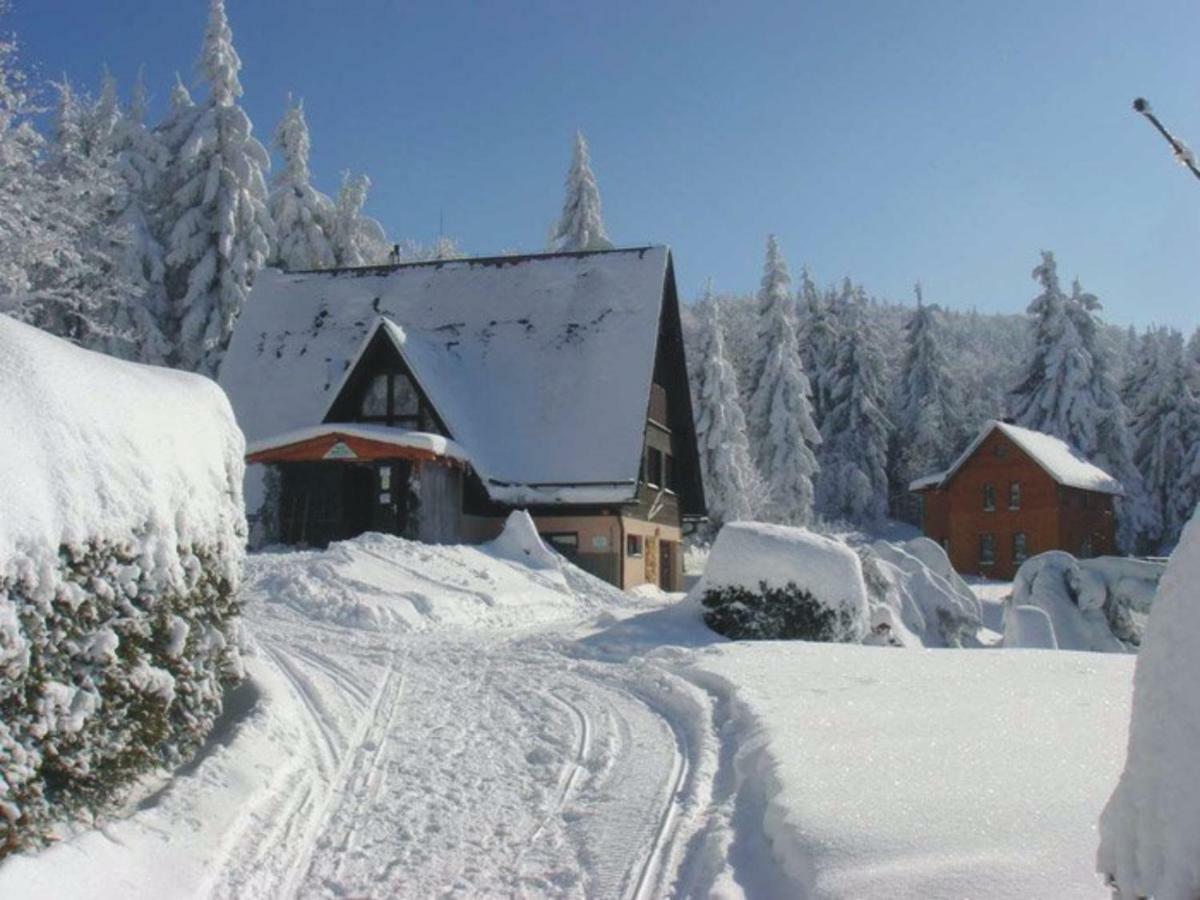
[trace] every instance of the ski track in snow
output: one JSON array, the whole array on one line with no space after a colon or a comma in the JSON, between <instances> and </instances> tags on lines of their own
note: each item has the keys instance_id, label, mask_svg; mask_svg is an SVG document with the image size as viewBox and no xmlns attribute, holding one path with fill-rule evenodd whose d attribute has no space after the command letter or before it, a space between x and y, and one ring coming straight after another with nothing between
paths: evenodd
<instances>
[{"instance_id":1,"label":"ski track in snow","mask_svg":"<svg viewBox=\"0 0 1200 900\"><path fill-rule=\"evenodd\" d=\"M286 677L306 715L290 759L280 761L276 787L240 817L239 832L228 836L209 897L607 897L643 900L668 894L689 840L701 828L709 784L694 774L702 747L671 702L710 705L706 692L658 667L625 660L597 660L575 650L571 634L580 622L525 631L468 631L388 634L314 623L282 604L260 604L249 621L262 655Z\"/></svg>"}]
</instances>

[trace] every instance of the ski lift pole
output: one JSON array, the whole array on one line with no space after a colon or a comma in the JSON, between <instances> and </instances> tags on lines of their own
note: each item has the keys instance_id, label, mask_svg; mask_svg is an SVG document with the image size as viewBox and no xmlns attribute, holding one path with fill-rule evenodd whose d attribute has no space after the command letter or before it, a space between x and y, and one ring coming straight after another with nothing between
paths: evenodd
<instances>
[{"instance_id":1,"label":"ski lift pole","mask_svg":"<svg viewBox=\"0 0 1200 900\"><path fill-rule=\"evenodd\" d=\"M1169 144L1177 160L1186 166L1196 177L1200 180L1200 171L1197 167L1193 154L1182 141L1173 136L1162 124L1153 112L1147 100L1139 97L1133 101L1133 109L1142 115L1150 122Z\"/></svg>"}]
</instances>

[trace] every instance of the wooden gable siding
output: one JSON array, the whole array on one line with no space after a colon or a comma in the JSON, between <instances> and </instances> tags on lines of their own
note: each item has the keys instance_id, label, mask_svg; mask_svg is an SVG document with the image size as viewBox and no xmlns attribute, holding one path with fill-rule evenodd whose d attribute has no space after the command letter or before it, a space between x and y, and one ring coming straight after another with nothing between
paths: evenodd
<instances>
[{"instance_id":1,"label":"wooden gable siding","mask_svg":"<svg viewBox=\"0 0 1200 900\"><path fill-rule=\"evenodd\" d=\"M368 387L375 376L381 374L402 375L410 379L420 399L420 424L415 430L453 437L448 430L416 378L382 327L378 327L337 396L331 404L324 423L375 421L361 415L361 406Z\"/></svg>"},{"instance_id":2,"label":"wooden gable siding","mask_svg":"<svg viewBox=\"0 0 1200 900\"><path fill-rule=\"evenodd\" d=\"M956 571L1001 579L1013 578L1021 562L1016 557L1015 535L1024 533L1026 558L1051 550L1065 550L1079 556L1085 535L1090 539L1094 555L1113 552L1113 528L1110 496L1060 486L1043 468L998 428L986 437L956 473L942 486L920 492L923 500L922 524L924 533L944 546ZM981 565L981 546L984 535L992 535L995 559L991 565ZM1010 486L1020 484L1020 503L1017 509L1010 508ZM985 487L991 484L996 498L993 510L985 509ZM1077 495L1086 495L1087 501L1075 499Z\"/></svg>"},{"instance_id":3,"label":"wooden gable siding","mask_svg":"<svg viewBox=\"0 0 1200 900\"><path fill-rule=\"evenodd\" d=\"M398 446L394 444L336 432L247 455L246 463L273 463L307 461L350 462L395 459L414 461L436 461L445 465L460 465L454 460L439 456L431 451L419 448ZM327 455L339 442L353 452L353 456L335 456L327 459Z\"/></svg>"}]
</instances>

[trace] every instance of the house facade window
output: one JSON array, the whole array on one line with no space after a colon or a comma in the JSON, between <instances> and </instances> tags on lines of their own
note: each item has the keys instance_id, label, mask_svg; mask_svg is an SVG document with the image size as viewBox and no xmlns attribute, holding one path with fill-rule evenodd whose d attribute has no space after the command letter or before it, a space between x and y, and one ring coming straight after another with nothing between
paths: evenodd
<instances>
[{"instance_id":1,"label":"house facade window","mask_svg":"<svg viewBox=\"0 0 1200 900\"><path fill-rule=\"evenodd\" d=\"M389 376L385 374L378 374L372 378L363 397L360 411L363 417L372 418L386 418L388 411L388 388Z\"/></svg>"},{"instance_id":2,"label":"house facade window","mask_svg":"<svg viewBox=\"0 0 1200 900\"><path fill-rule=\"evenodd\" d=\"M1013 560L1018 566L1028 558L1028 544L1026 532L1016 532L1013 536Z\"/></svg>"},{"instance_id":3,"label":"house facade window","mask_svg":"<svg viewBox=\"0 0 1200 900\"><path fill-rule=\"evenodd\" d=\"M995 536L990 533L980 534L979 563L981 567L990 566L995 563Z\"/></svg>"},{"instance_id":4,"label":"house facade window","mask_svg":"<svg viewBox=\"0 0 1200 900\"><path fill-rule=\"evenodd\" d=\"M1084 559L1092 558L1094 554L1094 549L1092 540L1090 536L1088 536L1083 538L1080 547L1079 558Z\"/></svg>"},{"instance_id":5,"label":"house facade window","mask_svg":"<svg viewBox=\"0 0 1200 900\"><path fill-rule=\"evenodd\" d=\"M673 457L669 454L663 454L663 461L662 486L672 493L676 491L675 478L675 469L673 461Z\"/></svg>"},{"instance_id":6,"label":"house facade window","mask_svg":"<svg viewBox=\"0 0 1200 900\"><path fill-rule=\"evenodd\" d=\"M381 373L372 377L364 393L360 408L360 418L370 421L380 421L415 429L420 427L420 397L412 380L404 373Z\"/></svg>"},{"instance_id":7,"label":"house facade window","mask_svg":"<svg viewBox=\"0 0 1200 900\"><path fill-rule=\"evenodd\" d=\"M541 535L549 546L564 556L573 559L577 557L579 552L579 537L577 532L546 532Z\"/></svg>"},{"instance_id":8,"label":"house facade window","mask_svg":"<svg viewBox=\"0 0 1200 900\"><path fill-rule=\"evenodd\" d=\"M994 484L990 483L986 483L983 487L983 509L986 511L994 511L996 507L996 494Z\"/></svg>"},{"instance_id":9,"label":"house facade window","mask_svg":"<svg viewBox=\"0 0 1200 900\"><path fill-rule=\"evenodd\" d=\"M1008 508L1011 510L1019 510L1021 507L1021 486L1020 482L1015 481L1010 483L1009 488Z\"/></svg>"},{"instance_id":10,"label":"house facade window","mask_svg":"<svg viewBox=\"0 0 1200 900\"><path fill-rule=\"evenodd\" d=\"M645 482L652 487L663 487L663 452L655 448L649 447L646 453L646 463Z\"/></svg>"},{"instance_id":11,"label":"house facade window","mask_svg":"<svg viewBox=\"0 0 1200 900\"><path fill-rule=\"evenodd\" d=\"M642 536L630 534L626 538L626 552L627 556L635 558L641 558L644 552Z\"/></svg>"}]
</instances>

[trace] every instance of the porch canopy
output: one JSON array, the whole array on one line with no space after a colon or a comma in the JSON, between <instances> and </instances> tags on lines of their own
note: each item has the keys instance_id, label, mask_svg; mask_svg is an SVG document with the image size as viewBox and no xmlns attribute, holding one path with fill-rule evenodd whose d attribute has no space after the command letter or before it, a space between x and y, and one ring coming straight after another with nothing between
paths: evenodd
<instances>
[{"instance_id":1,"label":"porch canopy","mask_svg":"<svg viewBox=\"0 0 1200 900\"><path fill-rule=\"evenodd\" d=\"M380 425L345 423L326 423L283 433L247 445L246 458L247 463L264 463L385 460L434 461L465 466L469 461L466 453L455 441L440 435Z\"/></svg>"}]
</instances>

